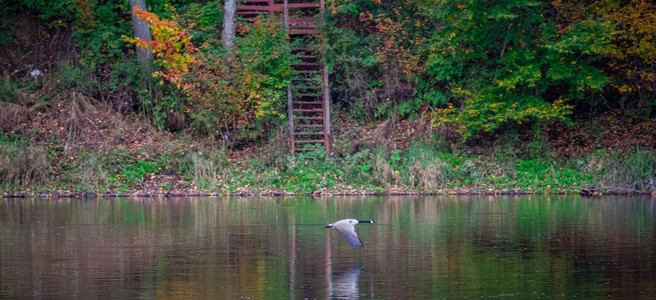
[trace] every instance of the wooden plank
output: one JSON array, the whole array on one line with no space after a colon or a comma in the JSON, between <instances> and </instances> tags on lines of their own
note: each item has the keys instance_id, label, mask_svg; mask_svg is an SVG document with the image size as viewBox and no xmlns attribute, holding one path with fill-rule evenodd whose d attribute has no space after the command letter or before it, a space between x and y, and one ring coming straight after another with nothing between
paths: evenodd
<instances>
[{"instance_id":1,"label":"wooden plank","mask_svg":"<svg viewBox=\"0 0 656 300\"><path fill-rule=\"evenodd\" d=\"M269 10L269 6L267 5L238 5L237 7L237 11L267 11Z\"/></svg>"},{"instance_id":2,"label":"wooden plank","mask_svg":"<svg viewBox=\"0 0 656 300\"><path fill-rule=\"evenodd\" d=\"M319 3L290 3L289 2L288 7L293 9L296 8L302 9L303 8L318 8L320 7Z\"/></svg>"},{"instance_id":3,"label":"wooden plank","mask_svg":"<svg viewBox=\"0 0 656 300\"><path fill-rule=\"evenodd\" d=\"M323 105L323 102L319 101L293 101L292 104L299 105Z\"/></svg>"},{"instance_id":4,"label":"wooden plank","mask_svg":"<svg viewBox=\"0 0 656 300\"><path fill-rule=\"evenodd\" d=\"M322 148L312 148L304 147L302 148L296 148L296 151L315 151L320 149Z\"/></svg>"},{"instance_id":5,"label":"wooden plank","mask_svg":"<svg viewBox=\"0 0 656 300\"><path fill-rule=\"evenodd\" d=\"M297 140L297 143L301 144L318 144L316 143L324 144L324 140Z\"/></svg>"},{"instance_id":6,"label":"wooden plank","mask_svg":"<svg viewBox=\"0 0 656 300\"><path fill-rule=\"evenodd\" d=\"M300 63L295 63L291 65L293 66L310 67L319 67L323 65L321 63L303 62L298 62Z\"/></svg>"}]
</instances>

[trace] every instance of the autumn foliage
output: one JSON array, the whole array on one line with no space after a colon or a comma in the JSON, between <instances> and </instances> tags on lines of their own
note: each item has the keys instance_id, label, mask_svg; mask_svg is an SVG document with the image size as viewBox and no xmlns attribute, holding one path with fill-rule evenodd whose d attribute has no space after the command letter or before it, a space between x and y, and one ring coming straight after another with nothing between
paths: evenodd
<instances>
[{"instance_id":1,"label":"autumn foliage","mask_svg":"<svg viewBox=\"0 0 656 300\"><path fill-rule=\"evenodd\" d=\"M653 101L653 95L656 90L656 5L651 1L640 0L618 1L557 1L551 3L558 12L559 31L568 32L579 24L599 20L604 20L613 24L614 32L601 38L610 42L613 46L610 50L603 53L604 62L609 70L609 75L613 77L612 88L619 93L621 98L639 102L639 106L645 106L649 101Z\"/></svg>"},{"instance_id":2,"label":"autumn foliage","mask_svg":"<svg viewBox=\"0 0 656 300\"><path fill-rule=\"evenodd\" d=\"M196 48L192 41L190 30L194 25L190 23L183 26L175 20L180 18L176 13L170 20L160 18L156 15L136 8L135 11L138 17L150 25L153 37L152 41L129 39L141 47L148 48L156 55L156 62L160 68L154 75L175 86L180 92L183 112L193 119L196 129L208 134L226 137L234 137L238 135L256 136L262 133L253 133L252 129L256 128L272 118L284 116L281 112L284 87L289 73L288 49L282 30L273 22L260 18L250 26L249 34L242 39L241 51L229 57L208 42Z\"/></svg>"}]
</instances>

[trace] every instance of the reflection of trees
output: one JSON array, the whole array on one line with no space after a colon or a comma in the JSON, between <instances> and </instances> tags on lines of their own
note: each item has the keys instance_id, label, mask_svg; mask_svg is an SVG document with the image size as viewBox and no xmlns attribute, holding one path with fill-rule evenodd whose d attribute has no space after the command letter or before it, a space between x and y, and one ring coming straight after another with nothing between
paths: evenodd
<instances>
[{"instance_id":1,"label":"reflection of trees","mask_svg":"<svg viewBox=\"0 0 656 300\"><path fill-rule=\"evenodd\" d=\"M9 212L0 225L5 229L1 237L20 241L20 245L0 244L0 269L3 273L2 290L15 295L47 295L59 298L103 298L117 290L134 291L127 298L148 295L160 297L175 296L211 297L218 296L231 297L238 295L264 296L268 293L265 285L287 284L285 278L270 275L284 273L284 266L268 258L275 249L288 246L274 241L281 233L269 234L279 228L273 220L270 224L251 226L260 223L270 211L269 203L262 201L247 203L249 208L242 210L240 200L228 199L197 200L181 199L117 199L92 201L64 200L48 204L26 201L32 207L26 208L22 202L5 202L1 209ZM13 283L6 278L21 278Z\"/></svg>"},{"instance_id":2,"label":"reflection of trees","mask_svg":"<svg viewBox=\"0 0 656 300\"><path fill-rule=\"evenodd\" d=\"M368 242L363 253L367 274L378 274L378 279L386 285L374 294L390 298L435 296L453 298L520 294L529 291L545 291L547 295L567 295L600 296L610 290L612 295L635 297L639 291L655 291L653 284L656 280L656 258L653 254L655 240L653 236L656 212L653 205L628 199L610 199L591 201L562 197L539 200L527 197L500 198L484 197L436 198L388 198L384 204L372 205L376 218L383 221L370 231L373 236L361 237ZM627 265L636 272L621 272Z\"/></svg>"},{"instance_id":3,"label":"reflection of trees","mask_svg":"<svg viewBox=\"0 0 656 300\"><path fill-rule=\"evenodd\" d=\"M0 205L0 295L25 295L46 298L98 298L112 296L119 298L181 297L233 299L242 297L267 298L322 298L334 297L351 298L356 294L388 298L461 298L543 291L545 297L563 294L589 298L607 294L620 298L638 298L641 292L654 295L656 287L655 229L656 200L597 199L593 201L566 198L536 199L532 198L436 197L344 198L301 198L283 202L270 199L226 198L216 199L124 199L83 201L5 200ZM381 223L357 228L366 248L356 249L332 237L323 227L324 223L346 217L375 218ZM361 264L362 269L351 272L349 267Z\"/></svg>"}]
</instances>

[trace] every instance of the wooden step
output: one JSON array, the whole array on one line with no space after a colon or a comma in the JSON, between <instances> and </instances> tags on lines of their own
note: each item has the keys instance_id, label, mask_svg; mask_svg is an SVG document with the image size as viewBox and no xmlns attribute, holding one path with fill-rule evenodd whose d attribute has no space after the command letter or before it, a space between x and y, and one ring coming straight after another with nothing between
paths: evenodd
<instances>
[{"instance_id":1,"label":"wooden step","mask_svg":"<svg viewBox=\"0 0 656 300\"><path fill-rule=\"evenodd\" d=\"M313 148L304 147L300 148L297 148L294 150L299 151L314 151L322 149L323 148Z\"/></svg>"},{"instance_id":2,"label":"wooden step","mask_svg":"<svg viewBox=\"0 0 656 300\"><path fill-rule=\"evenodd\" d=\"M296 70L292 72L295 72L303 74L321 74L322 72L322 70Z\"/></svg>"},{"instance_id":3,"label":"wooden step","mask_svg":"<svg viewBox=\"0 0 656 300\"><path fill-rule=\"evenodd\" d=\"M292 109L294 113L295 112L323 112L323 109Z\"/></svg>"},{"instance_id":4,"label":"wooden step","mask_svg":"<svg viewBox=\"0 0 656 300\"><path fill-rule=\"evenodd\" d=\"M297 78L292 78L292 80L301 81L318 81L316 80L321 78L304 77L299 77Z\"/></svg>"},{"instance_id":5,"label":"wooden step","mask_svg":"<svg viewBox=\"0 0 656 300\"><path fill-rule=\"evenodd\" d=\"M319 67L323 65L321 63L303 62L298 62L300 63L295 63L291 65L293 66L310 67Z\"/></svg>"},{"instance_id":6,"label":"wooden step","mask_svg":"<svg viewBox=\"0 0 656 300\"><path fill-rule=\"evenodd\" d=\"M315 117L309 116L311 117L301 116L294 116L294 119L303 120L322 120L325 118L321 117Z\"/></svg>"},{"instance_id":7,"label":"wooden step","mask_svg":"<svg viewBox=\"0 0 656 300\"><path fill-rule=\"evenodd\" d=\"M324 132L322 131L319 131L315 132L294 132L294 135L299 136L303 136L324 135Z\"/></svg>"},{"instance_id":8,"label":"wooden step","mask_svg":"<svg viewBox=\"0 0 656 300\"><path fill-rule=\"evenodd\" d=\"M236 6L237 11L242 10L259 10L280 12L284 12L284 4L278 3L271 5L252 5L258 3L266 4L268 2L250 1L245 4L239 5ZM320 7L319 3L289 3L287 8L295 9L318 8ZM305 23L318 22L317 17L289 17L290 24L295 23Z\"/></svg>"},{"instance_id":9,"label":"wooden step","mask_svg":"<svg viewBox=\"0 0 656 300\"><path fill-rule=\"evenodd\" d=\"M317 3L288 3L288 8L319 8L321 4Z\"/></svg>"},{"instance_id":10,"label":"wooden step","mask_svg":"<svg viewBox=\"0 0 656 300\"><path fill-rule=\"evenodd\" d=\"M324 126L324 124L299 124L295 126L301 128L323 128Z\"/></svg>"},{"instance_id":11,"label":"wooden step","mask_svg":"<svg viewBox=\"0 0 656 300\"><path fill-rule=\"evenodd\" d=\"M320 143L323 144L324 142L324 140L322 139L320 140L299 140L295 141L298 143L309 144L316 144Z\"/></svg>"},{"instance_id":12,"label":"wooden step","mask_svg":"<svg viewBox=\"0 0 656 300\"><path fill-rule=\"evenodd\" d=\"M256 16L261 14L263 12L253 11L240 11L236 12L237 15L248 16Z\"/></svg>"},{"instance_id":13,"label":"wooden step","mask_svg":"<svg viewBox=\"0 0 656 300\"><path fill-rule=\"evenodd\" d=\"M274 9L274 6L262 5L238 5L236 8L237 11L276 11L278 10Z\"/></svg>"},{"instance_id":14,"label":"wooden step","mask_svg":"<svg viewBox=\"0 0 656 300\"><path fill-rule=\"evenodd\" d=\"M299 105L323 105L323 102L319 101L293 101L292 104Z\"/></svg>"}]
</instances>

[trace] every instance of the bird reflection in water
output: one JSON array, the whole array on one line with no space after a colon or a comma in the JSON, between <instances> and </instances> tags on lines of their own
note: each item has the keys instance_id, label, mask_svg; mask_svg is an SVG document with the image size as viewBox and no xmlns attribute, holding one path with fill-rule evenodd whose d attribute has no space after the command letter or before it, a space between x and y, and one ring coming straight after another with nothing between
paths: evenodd
<instances>
[{"instance_id":1,"label":"bird reflection in water","mask_svg":"<svg viewBox=\"0 0 656 300\"><path fill-rule=\"evenodd\" d=\"M330 297L338 299L359 299L359 279L363 266L351 266L347 270L340 274L336 274L331 280L329 288Z\"/></svg>"}]
</instances>

